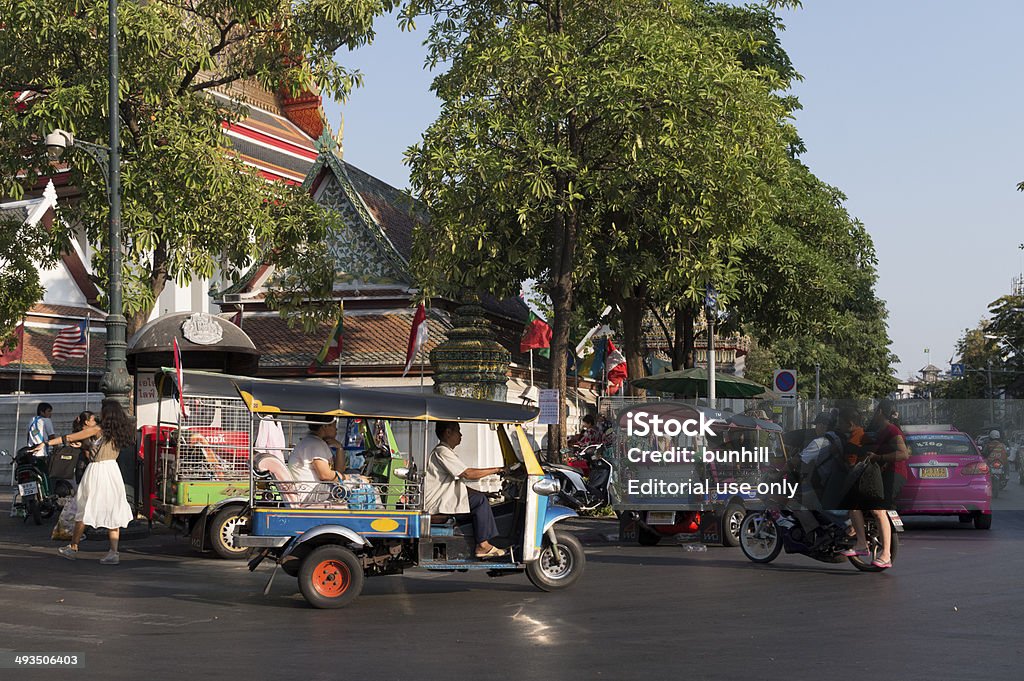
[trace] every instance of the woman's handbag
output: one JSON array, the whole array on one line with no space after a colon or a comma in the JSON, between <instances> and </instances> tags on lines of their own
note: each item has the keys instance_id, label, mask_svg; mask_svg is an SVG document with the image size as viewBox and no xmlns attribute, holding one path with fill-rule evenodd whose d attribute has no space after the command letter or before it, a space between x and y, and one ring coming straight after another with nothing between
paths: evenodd
<instances>
[{"instance_id":1,"label":"woman's handbag","mask_svg":"<svg viewBox=\"0 0 1024 681\"><path fill-rule=\"evenodd\" d=\"M859 499L860 505L867 507L877 507L884 502L885 496L881 469L878 464L873 461L858 463L854 468L854 474L860 469L854 488L856 495Z\"/></svg>"}]
</instances>

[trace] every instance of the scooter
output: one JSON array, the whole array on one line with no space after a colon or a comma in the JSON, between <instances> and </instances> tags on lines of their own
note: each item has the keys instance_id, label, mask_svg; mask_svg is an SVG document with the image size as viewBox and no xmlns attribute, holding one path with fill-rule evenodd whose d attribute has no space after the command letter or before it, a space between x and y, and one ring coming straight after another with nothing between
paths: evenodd
<instances>
[{"instance_id":1,"label":"scooter","mask_svg":"<svg viewBox=\"0 0 1024 681\"><path fill-rule=\"evenodd\" d=\"M776 559L783 549L788 553L802 554L819 561L829 563L839 563L848 559L857 569L868 572L876 572L885 570L872 564L882 552L882 540L876 517L872 512L864 512L868 556L844 556L841 552L851 546L845 522L839 522L832 514L805 510L793 510L782 506L748 513L740 526L739 541L741 549L748 559L757 563L768 563ZM887 511L887 519L891 526L890 561L894 563L899 545L898 534L903 531L903 523L896 511Z\"/></svg>"},{"instance_id":2,"label":"scooter","mask_svg":"<svg viewBox=\"0 0 1024 681\"><path fill-rule=\"evenodd\" d=\"M12 513L19 515L23 513L26 521L30 516L36 525L41 525L43 520L51 517L74 492L73 478L79 455L79 451L75 448L65 447L54 448L49 455L33 446L19 449L15 457L15 481L18 487L18 492L12 505Z\"/></svg>"},{"instance_id":3,"label":"scooter","mask_svg":"<svg viewBox=\"0 0 1024 681\"><path fill-rule=\"evenodd\" d=\"M544 472L553 476L561 485L556 498L560 503L578 512L595 510L610 504L609 493L612 475L612 466L602 457L600 446L594 445L589 464L590 478L585 479L578 468L570 465L542 463Z\"/></svg>"}]
</instances>

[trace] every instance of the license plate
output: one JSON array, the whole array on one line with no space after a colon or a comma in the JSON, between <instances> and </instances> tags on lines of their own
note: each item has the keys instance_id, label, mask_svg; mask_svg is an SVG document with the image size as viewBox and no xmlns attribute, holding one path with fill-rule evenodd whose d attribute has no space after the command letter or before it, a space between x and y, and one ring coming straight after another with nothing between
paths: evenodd
<instances>
[{"instance_id":1,"label":"license plate","mask_svg":"<svg viewBox=\"0 0 1024 681\"><path fill-rule=\"evenodd\" d=\"M675 512L669 511L652 511L647 513L647 524L652 525L671 525L675 524Z\"/></svg>"},{"instance_id":2,"label":"license plate","mask_svg":"<svg viewBox=\"0 0 1024 681\"><path fill-rule=\"evenodd\" d=\"M921 469L920 476L923 479L944 479L949 477L949 469L944 467L926 467Z\"/></svg>"},{"instance_id":3,"label":"license plate","mask_svg":"<svg viewBox=\"0 0 1024 681\"><path fill-rule=\"evenodd\" d=\"M904 527L903 522L899 515L897 511L893 510L886 511L894 527L898 531L902 531Z\"/></svg>"},{"instance_id":4,"label":"license plate","mask_svg":"<svg viewBox=\"0 0 1024 681\"><path fill-rule=\"evenodd\" d=\"M29 482L27 483L20 483L18 486L19 490L19 494L24 498L25 497L36 495L38 492L38 486L36 482Z\"/></svg>"}]
</instances>

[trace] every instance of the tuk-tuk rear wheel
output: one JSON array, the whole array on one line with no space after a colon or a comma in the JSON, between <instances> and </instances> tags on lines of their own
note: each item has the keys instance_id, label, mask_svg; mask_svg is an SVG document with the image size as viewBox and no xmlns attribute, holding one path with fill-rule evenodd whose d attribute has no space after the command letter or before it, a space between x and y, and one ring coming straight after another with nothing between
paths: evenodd
<instances>
[{"instance_id":1,"label":"tuk-tuk rear wheel","mask_svg":"<svg viewBox=\"0 0 1024 681\"><path fill-rule=\"evenodd\" d=\"M246 526L249 517L239 515L244 508L242 504L232 504L218 511L214 516L212 521L208 527L210 546L214 552L221 558L228 559L242 559L247 557L250 550L246 547L235 546L234 538L234 529L239 526Z\"/></svg>"},{"instance_id":2,"label":"tuk-tuk rear wheel","mask_svg":"<svg viewBox=\"0 0 1024 681\"><path fill-rule=\"evenodd\" d=\"M551 544L546 537L539 557L527 565L526 572L529 579L535 586L544 591L553 591L566 588L574 584L582 574L586 560L582 545L572 534L556 533L558 548L558 556L556 557Z\"/></svg>"},{"instance_id":3,"label":"tuk-tuk rear wheel","mask_svg":"<svg viewBox=\"0 0 1024 681\"><path fill-rule=\"evenodd\" d=\"M303 559L299 572L298 579L300 590L307 601L313 606L319 608L337 608L342 607L357 597L361 592L364 580L364 572L360 562L353 552L346 548L335 545L326 545L314 549Z\"/></svg>"}]
</instances>

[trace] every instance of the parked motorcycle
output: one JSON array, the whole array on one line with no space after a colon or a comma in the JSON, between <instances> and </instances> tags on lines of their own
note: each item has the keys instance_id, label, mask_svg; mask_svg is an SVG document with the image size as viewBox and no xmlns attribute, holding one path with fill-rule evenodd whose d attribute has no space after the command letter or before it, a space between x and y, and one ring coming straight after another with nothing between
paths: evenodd
<instances>
[{"instance_id":1,"label":"parked motorcycle","mask_svg":"<svg viewBox=\"0 0 1024 681\"><path fill-rule=\"evenodd\" d=\"M42 524L42 520L50 518L74 492L73 480L80 452L76 448L66 447L53 448L48 455L32 446L19 449L15 457L15 481L18 487L18 492L13 504L13 509L17 514L23 512L26 520L31 517L36 525Z\"/></svg>"},{"instance_id":2,"label":"parked motorcycle","mask_svg":"<svg viewBox=\"0 0 1024 681\"><path fill-rule=\"evenodd\" d=\"M850 546L846 523L840 523L826 514L804 510L796 511L783 507L748 513L740 527L740 547L746 557L753 562L766 563L773 561L783 549L788 553L802 554L819 561L829 563L840 563L847 559L860 571L875 572L885 569L873 566L872 561L878 558L882 550L882 541L876 517L871 513L865 512L865 525L869 555L844 557L840 552ZM890 561L895 561L899 543L897 534L903 531L903 524L896 511L888 511L888 517L892 530L890 549Z\"/></svg>"},{"instance_id":3,"label":"parked motorcycle","mask_svg":"<svg viewBox=\"0 0 1024 681\"><path fill-rule=\"evenodd\" d=\"M560 490L555 498L562 504L577 511L593 511L609 504L609 492L612 474L612 467L602 456L600 446L594 445L586 449L592 451L589 456L589 477L585 479L577 466L542 462L542 469L560 482Z\"/></svg>"}]
</instances>

